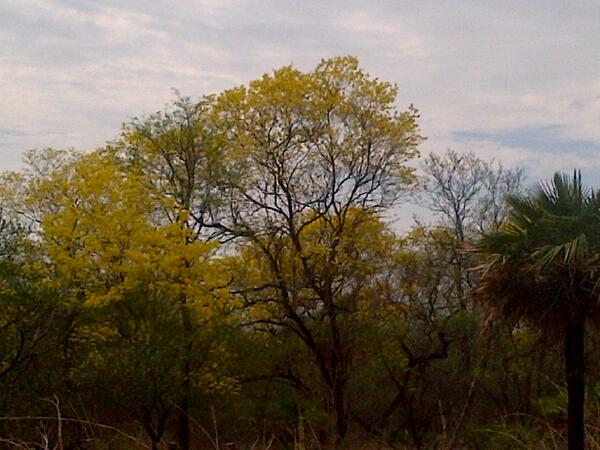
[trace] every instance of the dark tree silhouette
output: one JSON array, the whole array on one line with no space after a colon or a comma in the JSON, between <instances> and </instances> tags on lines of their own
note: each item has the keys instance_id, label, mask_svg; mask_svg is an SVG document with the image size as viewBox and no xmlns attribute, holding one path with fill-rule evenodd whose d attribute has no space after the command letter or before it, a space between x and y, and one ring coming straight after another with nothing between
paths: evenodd
<instances>
[{"instance_id":1,"label":"dark tree silhouette","mask_svg":"<svg viewBox=\"0 0 600 450\"><path fill-rule=\"evenodd\" d=\"M481 239L476 246L476 252L487 257L485 264L481 265L482 279L476 292L478 297L490 305L499 315L528 320L554 336L563 336L568 398L568 449L575 450L584 449L584 324L598 318L600 311L598 291L600 262L600 199L597 192L582 185L580 173L575 172L572 177L557 172L550 182L535 185L525 195L507 197L510 209L507 220L499 231Z\"/></svg>"}]
</instances>

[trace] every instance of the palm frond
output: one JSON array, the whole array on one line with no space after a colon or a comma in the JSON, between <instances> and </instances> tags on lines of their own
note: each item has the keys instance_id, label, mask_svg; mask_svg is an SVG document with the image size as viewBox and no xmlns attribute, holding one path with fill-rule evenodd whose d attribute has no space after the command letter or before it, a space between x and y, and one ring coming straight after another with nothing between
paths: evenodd
<instances>
[{"instance_id":1,"label":"palm frond","mask_svg":"<svg viewBox=\"0 0 600 450\"><path fill-rule=\"evenodd\" d=\"M600 318L600 196L597 191L583 186L580 172L575 170L572 175L557 172L550 181L535 184L524 195L508 197L509 214L506 222L497 232L484 237L474 246L475 252L485 257L485 263L480 267L481 280L475 294L492 307L512 316L523 316L546 326L557 326L572 317L583 314Z\"/></svg>"}]
</instances>

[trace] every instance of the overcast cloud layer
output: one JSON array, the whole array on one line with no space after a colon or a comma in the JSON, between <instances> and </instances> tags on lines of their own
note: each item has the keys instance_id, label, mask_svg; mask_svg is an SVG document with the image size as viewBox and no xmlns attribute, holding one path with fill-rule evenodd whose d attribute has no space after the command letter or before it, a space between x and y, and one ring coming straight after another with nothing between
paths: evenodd
<instances>
[{"instance_id":1,"label":"overcast cloud layer","mask_svg":"<svg viewBox=\"0 0 600 450\"><path fill-rule=\"evenodd\" d=\"M172 88L195 97L245 83L272 69L291 63L302 69L311 69L323 58L347 54L356 55L371 74L400 85L399 109L413 103L421 112L423 134L428 137L422 151L471 150L483 157L494 157L510 165L525 165L530 179L548 175L559 169L582 168L589 184L600 185L600 1L524 1L519 2L437 1L314 1L148 0L94 1L72 0L0 0L0 169L18 167L23 149L50 147L93 149L116 137L123 121L161 109L173 97Z\"/></svg>"}]
</instances>

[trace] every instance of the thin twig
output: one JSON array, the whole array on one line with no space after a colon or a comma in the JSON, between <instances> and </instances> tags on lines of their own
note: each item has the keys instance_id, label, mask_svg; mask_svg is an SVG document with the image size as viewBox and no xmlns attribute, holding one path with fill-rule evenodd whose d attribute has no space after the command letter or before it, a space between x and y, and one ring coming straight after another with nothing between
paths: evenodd
<instances>
[{"instance_id":1,"label":"thin twig","mask_svg":"<svg viewBox=\"0 0 600 450\"><path fill-rule=\"evenodd\" d=\"M92 425L101 428L116 432L118 434L138 443L144 447L150 449L151 447L139 439L134 436L130 435L115 427L108 425L92 422L85 420L61 417L60 421ZM47 416L16 416L12 417L4 416L0 416L0 421L10 421L33 420L57 420L57 417Z\"/></svg>"}]
</instances>

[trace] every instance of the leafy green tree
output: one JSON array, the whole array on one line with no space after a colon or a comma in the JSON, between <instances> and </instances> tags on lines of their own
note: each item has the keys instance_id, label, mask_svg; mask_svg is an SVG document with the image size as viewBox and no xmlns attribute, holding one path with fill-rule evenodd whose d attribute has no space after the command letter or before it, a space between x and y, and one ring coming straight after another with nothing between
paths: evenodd
<instances>
[{"instance_id":1,"label":"leafy green tree","mask_svg":"<svg viewBox=\"0 0 600 450\"><path fill-rule=\"evenodd\" d=\"M564 353L568 395L568 441L570 450L584 449L584 329L586 324L600 317L598 297L599 278L598 269L600 254L600 199L596 191L583 187L580 174L576 172L572 177L556 172L551 182L537 184L524 195L508 197L509 211L507 220L500 230L481 239L475 250L488 258L482 268L482 278L476 293L501 315L531 321L546 331L564 335Z\"/></svg>"}]
</instances>

